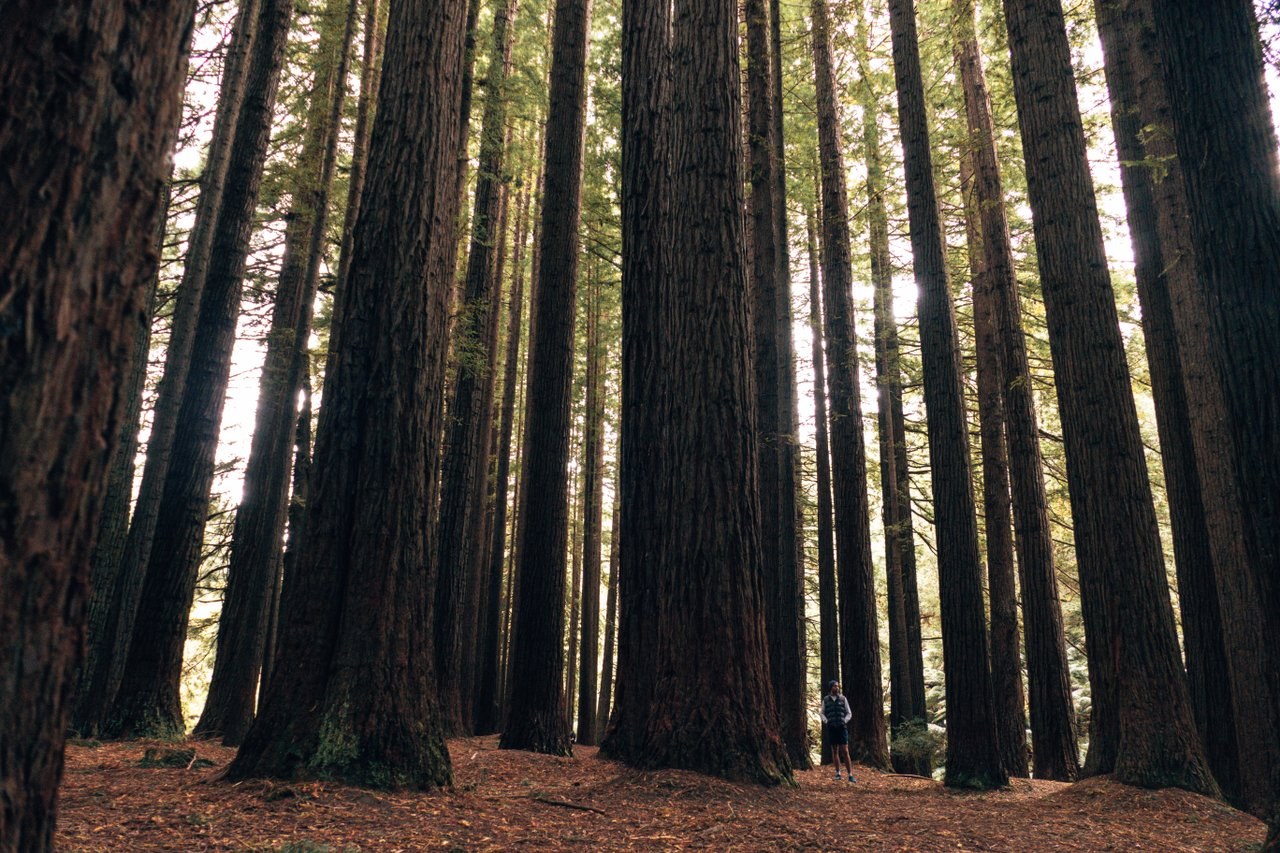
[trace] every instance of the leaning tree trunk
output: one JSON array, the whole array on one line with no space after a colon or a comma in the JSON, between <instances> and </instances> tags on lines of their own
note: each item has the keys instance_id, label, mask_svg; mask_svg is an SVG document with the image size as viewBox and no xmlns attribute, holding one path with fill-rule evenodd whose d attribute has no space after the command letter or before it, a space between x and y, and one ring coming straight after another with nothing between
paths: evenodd
<instances>
[{"instance_id":1,"label":"leaning tree trunk","mask_svg":"<svg viewBox=\"0 0 1280 853\"><path fill-rule=\"evenodd\" d=\"M1213 775L1231 802L1257 810L1268 802L1270 725L1258 718L1266 715L1265 685L1252 644L1262 630L1255 601L1239 602L1229 610L1234 629L1225 633L1215 571L1238 575L1237 566L1247 565L1237 483L1227 470L1220 387L1207 383L1206 310L1200 308L1180 333L1175 329L1173 294L1186 305L1193 299L1203 305L1202 289L1196 274L1181 170L1169 135L1145 134L1138 93L1141 87L1153 101L1152 118L1167 127L1167 103L1149 7L1134 4L1123 10L1106 1L1095 3L1096 18L1102 40L1114 131L1135 261L1135 270L1171 519L1191 705ZM1245 647L1229 651L1223 642L1230 635L1249 638ZM1160 159L1162 173L1157 180L1146 165L1148 156ZM1170 210L1157 214L1157 184L1171 184L1160 189ZM1197 471L1196 428L1200 431L1200 455L1205 478ZM1194 407L1189 403L1189 392L1197 397Z\"/></svg>"},{"instance_id":2,"label":"leaning tree trunk","mask_svg":"<svg viewBox=\"0 0 1280 853\"><path fill-rule=\"evenodd\" d=\"M1003 407L1026 646L1034 775L1039 778L1073 781L1078 773L1077 741L1065 641L1043 479L1038 429L1001 178L995 147L991 111L974 24L974 8L971 0L954 0L953 18L962 38L959 62L975 166L975 194L981 233L981 253L991 293L995 325L994 336L1000 348L1001 398Z\"/></svg>"},{"instance_id":3,"label":"leaning tree trunk","mask_svg":"<svg viewBox=\"0 0 1280 853\"><path fill-rule=\"evenodd\" d=\"M778 256L786 233L779 226L776 171L779 167L774 135L770 23L766 0L747 0L743 9L747 34L748 144L750 187L751 290L753 302L754 373L757 397L756 410L760 435L759 486L766 589L765 604L773 691L785 743L793 766L808 767L807 719L803 670L802 602L795 536L795 478L786 476L792 463L790 385L783 377L790 372L790 354L782 352L779 330L780 302L790 302Z\"/></svg>"},{"instance_id":4,"label":"leaning tree trunk","mask_svg":"<svg viewBox=\"0 0 1280 853\"><path fill-rule=\"evenodd\" d=\"M189 615L198 571L241 296L247 251L271 126L271 119L292 13L292 0L263 0L245 80L245 96L228 162L227 181L211 245L210 261L191 349L191 364L175 426L175 436L139 605L145 620L137 620L120 686L103 730L116 737L176 737L186 731L180 696L181 669Z\"/></svg>"},{"instance_id":5,"label":"leaning tree trunk","mask_svg":"<svg viewBox=\"0 0 1280 853\"><path fill-rule=\"evenodd\" d=\"M465 18L464 0L396 1L391 8L381 102L371 133L368 180L354 234L351 267L339 295L345 319L331 343L315 457L313 489L300 565L283 590L279 652L255 722L228 773L230 778L319 776L372 787L425 788L450 784L452 771L434 698L429 649L427 569L433 544L426 533L440 451L442 394L447 354L447 317L455 255L457 103Z\"/></svg>"},{"instance_id":6,"label":"leaning tree trunk","mask_svg":"<svg viewBox=\"0 0 1280 853\"><path fill-rule=\"evenodd\" d=\"M828 681L839 678L839 630L837 608L836 571L832 509L830 459L826 397L826 374L824 358L820 293L821 283L817 230L813 211L807 211L807 230L810 273L810 320L814 382L814 403L816 430L817 544L818 549L819 633L821 680L824 689ZM824 726L820 760L823 765L831 762L831 748Z\"/></svg>"},{"instance_id":7,"label":"leaning tree trunk","mask_svg":"<svg viewBox=\"0 0 1280 853\"><path fill-rule=\"evenodd\" d=\"M937 541L947 715L946 783L950 786L989 788L1005 784L1008 778L999 758L994 714L981 583L981 569L966 422L960 378L956 324L950 291L933 172L913 0L890 0L890 15L907 188L910 229L918 299Z\"/></svg>"},{"instance_id":8,"label":"leaning tree trunk","mask_svg":"<svg viewBox=\"0 0 1280 853\"><path fill-rule=\"evenodd\" d=\"M1212 358L1224 405L1215 414L1225 415L1232 471L1238 484L1249 570L1217 574L1224 614L1239 603L1258 600L1264 619L1262 637L1280 637L1280 427L1280 300L1276 299L1280 272L1280 171L1252 4L1242 0L1221 4L1210 17L1179 0L1154 0L1154 21L1163 69L1178 160L1182 164L1190 215L1190 229L1209 322ZM1243 645L1235 619L1223 621L1229 647L1249 650L1260 659L1243 662L1267 674L1271 712L1280 707L1280 655L1273 642ZM1277 729L1274 721L1263 729L1271 734L1270 829L1266 850L1280 848L1280 762L1276 761Z\"/></svg>"},{"instance_id":9,"label":"leaning tree trunk","mask_svg":"<svg viewBox=\"0 0 1280 853\"><path fill-rule=\"evenodd\" d=\"M138 6L106 1L74 13L39 2L15 1L0 9L0 115L25 118L0 122L0 160L6 168L6 203L0 206L0 327L5 330L0 368L0 652L8 663L0 677L0 850L51 851L66 730L84 634L90 562L107 474L126 403L121 394L157 260L154 245L170 163L168 153L179 120L194 2Z\"/></svg>"},{"instance_id":10,"label":"leaning tree trunk","mask_svg":"<svg viewBox=\"0 0 1280 853\"><path fill-rule=\"evenodd\" d=\"M830 422L836 538L840 572L841 682L851 705L850 752L856 761L887 769L890 763L885 722L873 565L870 542L868 489L859 384L860 379L851 293L852 276L848 205L826 0L813 0L813 48L818 114L822 198L824 319L829 350Z\"/></svg>"},{"instance_id":11,"label":"leaning tree trunk","mask_svg":"<svg viewBox=\"0 0 1280 853\"><path fill-rule=\"evenodd\" d=\"M1014 84L1027 167L1028 184L1063 430L1094 700L1088 772L1114 772L1119 781L1150 787L1176 786L1207 793L1217 792L1196 733L1178 647L1155 514L1089 169L1062 9L1059 0L1005 0Z\"/></svg>"},{"instance_id":12,"label":"leaning tree trunk","mask_svg":"<svg viewBox=\"0 0 1280 853\"><path fill-rule=\"evenodd\" d=\"M531 343L528 409L525 423L523 526L518 558L518 594L513 627L513 680L507 704L509 711L499 746L562 755L571 753L571 734L564 691L563 609L567 524L567 469L575 309L586 99L586 61L590 24L590 0L557 0L546 138L546 165L542 215L540 268Z\"/></svg>"},{"instance_id":13,"label":"leaning tree trunk","mask_svg":"<svg viewBox=\"0 0 1280 853\"><path fill-rule=\"evenodd\" d=\"M436 583L433 616L435 666L443 724L450 735L464 732L463 695L463 629L473 621L464 606L474 554L467 535L474 515L482 511L473 499L487 462L485 452L489 436L483 429L485 411L483 401L490 350L486 332L490 324L494 291L501 287L495 276L495 249L498 241L506 114L505 84L514 34L513 19L516 0L506 0L494 18L488 70L485 80L486 93L470 245L461 303L453 329L454 371L446 431L447 435L437 527Z\"/></svg>"},{"instance_id":14,"label":"leaning tree trunk","mask_svg":"<svg viewBox=\"0 0 1280 853\"><path fill-rule=\"evenodd\" d=\"M248 56L257 32L259 0L242 0L227 50L210 143L191 232L188 236L182 280L178 287L162 377L159 384L147 446L147 454L135 505L118 567L107 572L115 577L109 605L107 616L100 624L91 624L89 665L82 671L77 697L74 726L84 734L96 734L105 722L123 677L171 456L179 410L189 369L197 319L210 259L211 243L220 209L231 147L236 133L244 92Z\"/></svg>"},{"instance_id":15,"label":"leaning tree trunk","mask_svg":"<svg viewBox=\"0 0 1280 853\"><path fill-rule=\"evenodd\" d=\"M215 662L205 706L193 734L204 737L221 737L225 745L239 746L252 720L266 641L272 589L279 570L289 488L293 445L303 373L308 370L308 340L326 230L350 48L357 20L358 4L352 0L331 0L324 12L307 120L307 132L292 193L293 202L287 221L283 254L260 388L253 440L244 476L244 496L236 514L222 615L219 619Z\"/></svg>"}]
</instances>

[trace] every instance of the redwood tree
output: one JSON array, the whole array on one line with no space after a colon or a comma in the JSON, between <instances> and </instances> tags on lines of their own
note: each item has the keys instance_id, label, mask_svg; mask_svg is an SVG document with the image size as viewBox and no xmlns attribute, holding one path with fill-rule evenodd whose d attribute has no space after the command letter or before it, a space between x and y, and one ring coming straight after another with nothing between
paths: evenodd
<instances>
[{"instance_id":1,"label":"redwood tree","mask_svg":"<svg viewBox=\"0 0 1280 853\"><path fill-rule=\"evenodd\" d=\"M528 406L525 427L522 528L516 571L518 575L512 642L512 681L507 703L508 713L499 747L566 755L571 753L571 736L564 687L564 570L567 552L567 472L574 331L586 102L586 59L590 27L590 0L556 0L540 240L540 267L532 323Z\"/></svg>"},{"instance_id":2,"label":"redwood tree","mask_svg":"<svg viewBox=\"0 0 1280 853\"><path fill-rule=\"evenodd\" d=\"M1208 793L1217 793L1195 730L1178 648L1154 509L1089 168L1062 8L1059 0L1005 0L1017 108L1027 166L1028 187L1063 429L1094 704L1087 772L1113 772L1120 781L1151 787L1177 786Z\"/></svg>"},{"instance_id":3,"label":"redwood tree","mask_svg":"<svg viewBox=\"0 0 1280 853\"><path fill-rule=\"evenodd\" d=\"M1280 398L1275 389L1280 386L1280 242L1280 167L1252 5L1246 0L1220 4L1213 15L1198 14L1195 5L1177 0L1153 0L1155 25L1178 159L1183 166L1197 269L1204 288L1213 358L1225 410L1231 467L1238 483L1249 565L1234 578L1219 578L1238 595L1252 591L1264 615L1263 638L1280 636ZM1250 649L1269 681L1271 710L1280 707L1280 656L1274 645L1254 637ZM1272 763L1269 845L1280 847L1280 764ZM1277 735L1274 723L1268 727L1274 757Z\"/></svg>"},{"instance_id":4,"label":"redwood tree","mask_svg":"<svg viewBox=\"0 0 1280 853\"><path fill-rule=\"evenodd\" d=\"M852 299L852 269L847 192L826 0L812 0L813 29L812 40L817 98L822 207L823 307L827 346L829 350L830 426L836 542L839 555L839 592L841 643L841 682L851 705L850 752L854 759L883 769L889 766L881 673L878 624L875 609L874 569L870 541L868 489Z\"/></svg>"},{"instance_id":5,"label":"redwood tree","mask_svg":"<svg viewBox=\"0 0 1280 853\"><path fill-rule=\"evenodd\" d=\"M37 852L51 849L64 742L84 631L89 563L109 464L126 402L120 394L157 258L153 250L169 166L167 154L179 119L186 47L194 14L192 1L144 7L111 1L76 10L19 0L0 9L0 161L6 164L6 204L0 207L0 328L5 328L0 361L0 655L8 663L0 676L0 848Z\"/></svg>"},{"instance_id":6,"label":"redwood tree","mask_svg":"<svg viewBox=\"0 0 1280 853\"><path fill-rule=\"evenodd\" d=\"M937 543L947 714L946 784L953 786L989 788L1008 782L998 754L981 583L981 570L966 423L960 378L956 324L945 262L943 239L934 184L913 0L890 0L890 16L907 189L912 249L917 287Z\"/></svg>"},{"instance_id":7,"label":"redwood tree","mask_svg":"<svg viewBox=\"0 0 1280 853\"><path fill-rule=\"evenodd\" d=\"M286 583L281 604L281 631L274 672L253 725L228 773L230 778L319 776L370 786L424 788L450 783L451 769L434 698L429 650L428 573L432 543L426 533L439 451L447 317L455 253L457 110L465 17L463 0L392 1L379 109L373 125L367 178L348 276L339 289L343 321L331 342L304 544L297 571Z\"/></svg>"}]
</instances>

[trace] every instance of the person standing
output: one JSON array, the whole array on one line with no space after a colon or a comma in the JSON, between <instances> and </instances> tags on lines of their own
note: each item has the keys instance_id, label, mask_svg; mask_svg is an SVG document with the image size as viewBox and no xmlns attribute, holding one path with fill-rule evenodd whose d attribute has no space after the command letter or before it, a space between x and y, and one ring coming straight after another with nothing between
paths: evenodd
<instances>
[{"instance_id":1,"label":"person standing","mask_svg":"<svg viewBox=\"0 0 1280 853\"><path fill-rule=\"evenodd\" d=\"M823 715L836 769L835 780L841 780L840 768L842 759L847 770L848 782L855 782L849 748L848 722L853 717L848 701L841 691L837 680L828 681L828 689L823 698Z\"/></svg>"}]
</instances>

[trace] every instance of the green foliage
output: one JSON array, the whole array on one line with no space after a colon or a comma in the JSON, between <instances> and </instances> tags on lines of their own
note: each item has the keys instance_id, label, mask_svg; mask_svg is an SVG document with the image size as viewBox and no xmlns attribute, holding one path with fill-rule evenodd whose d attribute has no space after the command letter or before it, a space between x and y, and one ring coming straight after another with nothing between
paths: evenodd
<instances>
[{"instance_id":1,"label":"green foliage","mask_svg":"<svg viewBox=\"0 0 1280 853\"><path fill-rule=\"evenodd\" d=\"M891 741L890 749L895 765L903 764L907 766L927 766L932 769L938 766L945 744L945 733L941 727L929 725L924 719L913 719L900 726Z\"/></svg>"}]
</instances>

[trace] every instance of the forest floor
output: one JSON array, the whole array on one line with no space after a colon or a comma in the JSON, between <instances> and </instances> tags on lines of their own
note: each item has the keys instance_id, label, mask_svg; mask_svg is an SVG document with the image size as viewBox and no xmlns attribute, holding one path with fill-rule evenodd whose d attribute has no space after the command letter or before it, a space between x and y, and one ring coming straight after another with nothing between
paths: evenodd
<instances>
[{"instance_id":1,"label":"forest floor","mask_svg":"<svg viewBox=\"0 0 1280 853\"><path fill-rule=\"evenodd\" d=\"M147 747L185 745L135 743L69 745L56 844L63 851L281 851L285 853L346 853L350 851L663 850L700 849L752 850L1053 851L1247 851L1261 848L1264 824L1219 802L1177 790L1141 791L1100 778L1076 784L1018 780L1008 789L983 794L953 792L928 779L861 770L856 784L835 781L829 768L799 773L797 789L773 789L729 783L685 771L638 772L599 757L595 748L578 746L572 759L498 750L495 737L451 740L456 786L446 793L372 792L331 783L221 782L216 778L234 751L207 743L188 743L198 751L193 767L149 768L138 765ZM198 769L201 758L215 763Z\"/></svg>"}]
</instances>

